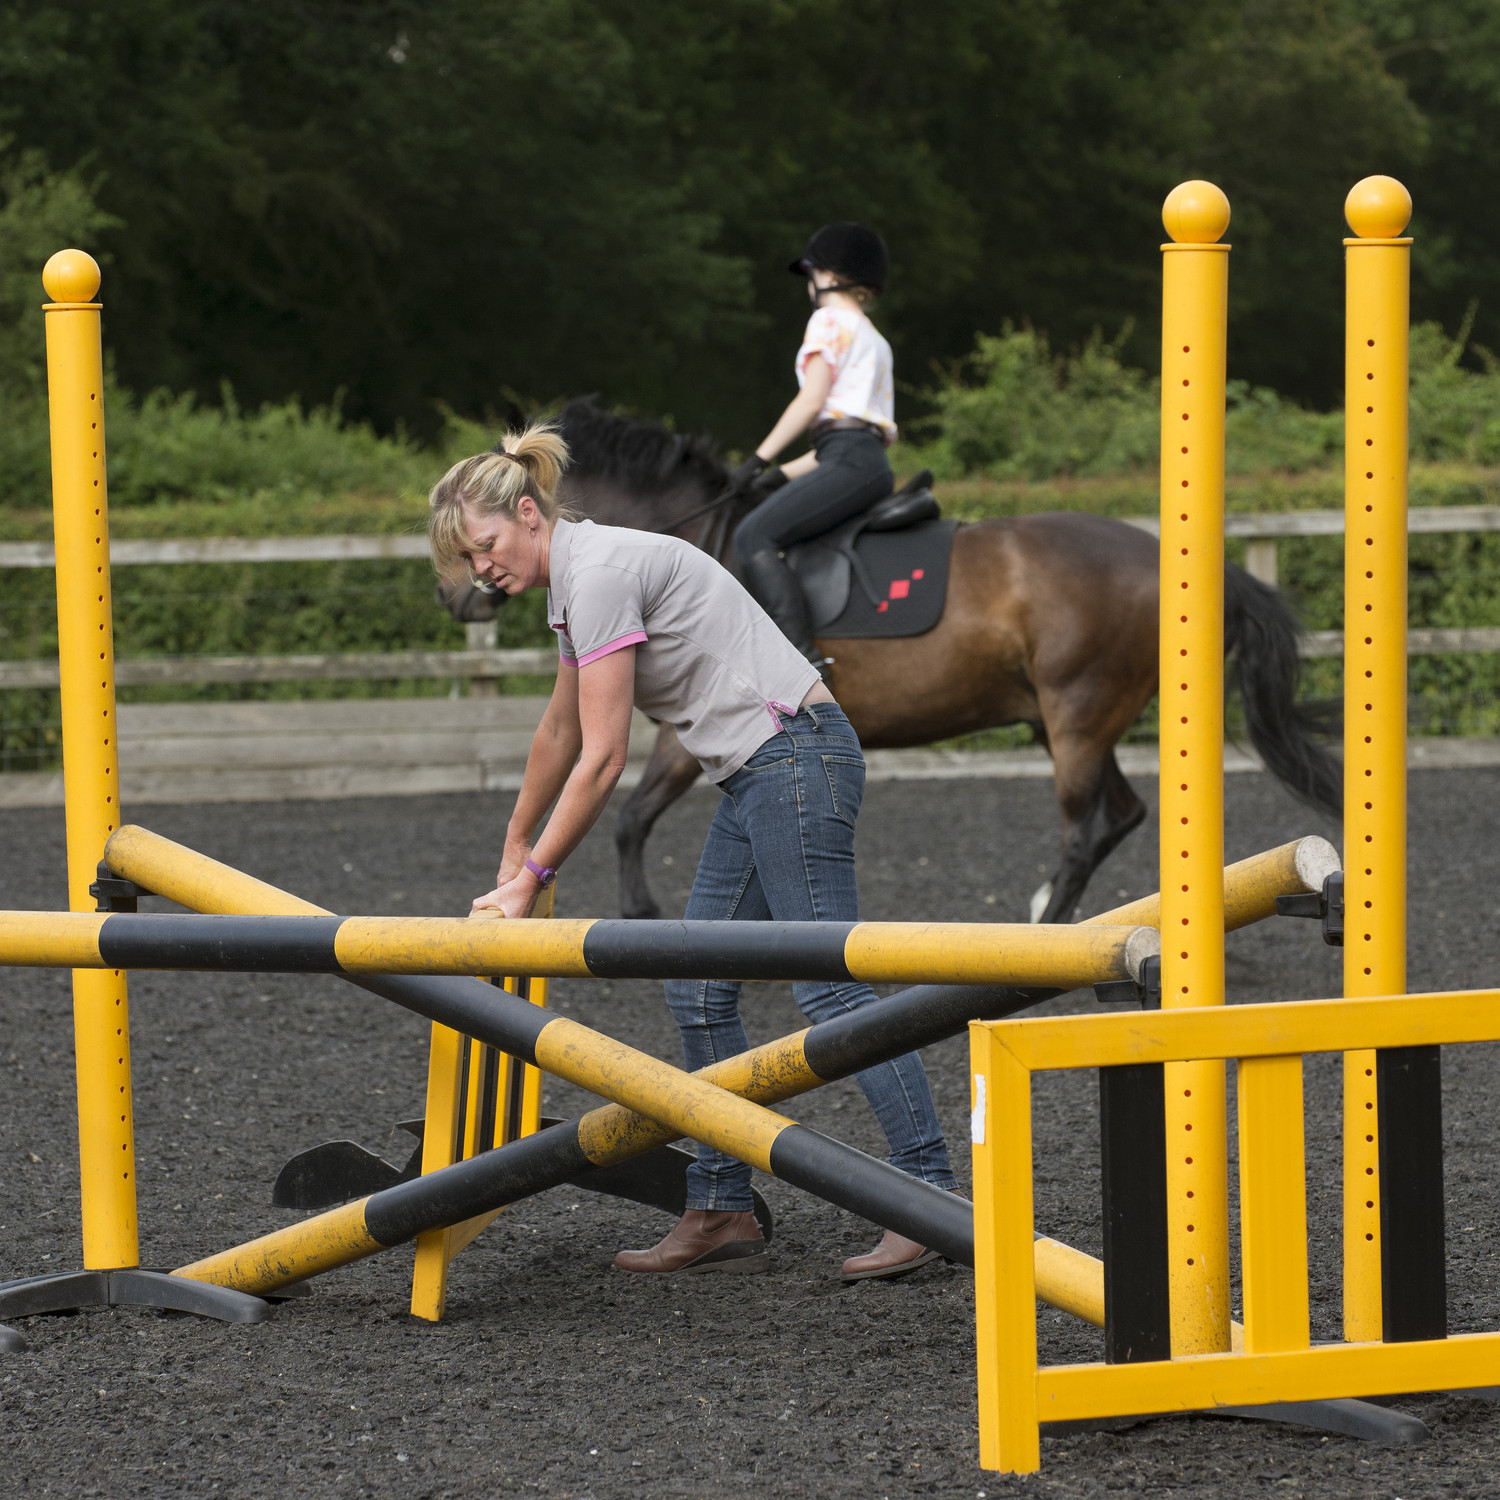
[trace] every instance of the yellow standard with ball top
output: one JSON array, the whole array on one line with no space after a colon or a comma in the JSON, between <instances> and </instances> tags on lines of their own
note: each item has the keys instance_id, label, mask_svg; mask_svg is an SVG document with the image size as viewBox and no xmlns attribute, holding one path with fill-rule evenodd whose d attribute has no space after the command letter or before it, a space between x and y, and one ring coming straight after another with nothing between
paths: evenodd
<instances>
[{"instance_id":1,"label":"yellow standard with ball top","mask_svg":"<svg viewBox=\"0 0 1500 1500\"><path fill-rule=\"evenodd\" d=\"M1402 236L1412 213L1411 194L1394 178L1373 175L1356 184L1347 197L1344 214L1355 237L1343 240L1346 247L1345 779L1345 899L1344 996L1402 995L1406 989L1406 926L1408 402L1410 238ZM1358 1051L1344 1057L1344 1334L1349 1341L1379 1340L1383 1333L1378 1101L1375 1052Z\"/></svg>"},{"instance_id":2,"label":"yellow standard with ball top","mask_svg":"<svg viewBox=\"0 0 1500 1500\"><path fill-rule=\"evenodd\" d=\"M1163 246L1160 612L1160 845L1163 1008L1224 1004L1223 793L1224 443L1227 295L1229 201L1215 184L1191 180L1176 187L1164 202L1163 221L1172 242ZM1225 1064L1211 1061L1169 1063L1165 1070L1168 1215L1172 1350L1176 1357L1230 1349Z\"/></svg>"},{"instance_id":3,"label":"yellow standard with ball top","mask_svg":"<svg viewBox=\"0 0 1500 1500\"><path fill-rule=\"evenodd\" d=\"M69 902L71 912L94 912L97 905L89 887L99 878L106 841L121 826L105 451L104 397L99 266L86 252L67 248L49 258L41 277L51 301L44 305L49 398ZM73 971L83 1269L0 1285L0 1316L16 1317L88 1306L133 1304L196 1312L235 1321L261 1321L269 1304L245 1294L183 1296L178 1278L139 1269L136 1182L127 983L123 969L92 968ZM0 1327L0 1352L24 1349L25 1341L13 1330Z\"/></svg>"},{"instance_id":4,"label":"yellow standard with ball top","mask_svg":"<svg viewBox=\"0 0 1500 1500\"><path fill-rule=\"evenodd\" d=\"M96 908L89 890L109 836L119 826L118 759L115 714L101 338L100 270L90 255L66 249L50 257L42 281L52 301L44 307L49 392L69 896L69 910L88 912ZM84 1266L93 1269L134 1267L138 1250L127 989L124 972L77 970L73 980Z\"/></svg>"}]
</instances>

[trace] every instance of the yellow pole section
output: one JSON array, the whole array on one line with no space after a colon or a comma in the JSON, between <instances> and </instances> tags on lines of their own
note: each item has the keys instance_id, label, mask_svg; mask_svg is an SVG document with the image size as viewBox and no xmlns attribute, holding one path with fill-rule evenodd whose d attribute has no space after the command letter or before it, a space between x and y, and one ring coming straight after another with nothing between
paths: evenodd
<instances>
[{"instance_id":1,"label":"yellow pole section","mask_svg":"<svg viewBox=\"0 0 1500 1500\"><path fill-rule=\"evenodd\" d=\"M1277 896L1320 891L1327 876L1341 869L1338 853L1328 841L1318 836L1308 836L1226 866L1223 872L1225 931L1235 930L1275 916ZM1161 927L1161 895L1152 894L1088 919L1079 925L1101 925Z\"/></svg>"},{"instance_id":2,"label":"yellow pole section","mask_svg":"<svg viewBox=\"0 0 1500 1500\"><path fill-rule=\"evenodd\" d=\"M1294 1055L1243 1059L1238 1065L1242 1289L1244 1297L1244 1348L1250 1354L1309 1347L1309 1305L1302 1056Z\"/></svg>"},{"instance_id":3,"label":"yellow pole section","mask_svg":"<svg viewBox=\"0 0 1500 1500\"><path fill-rule=\"evenodd\" d=\"M1374 176L1357 183L1346 200L1345 215L1357 238L1346 239L1346 371L1345 714L1344 767L1345 901L1344 994L1349 997L1401 994L1406 990L1407 489L1410 238L1400 238L1411 215L1411 195L1395 178ZM1344 1056L1344 1335L1348 1341L1377 1340L1383 1335L1375 1055L1361 1050Z\"/></svg>"},{"instance_id":4,"label":"yellow pole section","mask_svg":"<svg viewBox=\"0 0 1500 1500\"><path fill-rule=\"evenodd\" d=\"M1160 876L1164 1008L1224 1004L1223 758L1223 587L1224 436L1228 248L1219 242L1231 218L1228 199L1215 185L1195 180L1179 185L1166 199L1162 218L1173 243L1164 245L1161 440L1160 654ZM1223 1061L1167 1064L1165 1075L1172 1349L1176 1357L1230 1348L1226 1102Z\"/></svg>"},{"instance_id":5,"label":"yellow pole section","mask_svg":"<svg viewBox=\"0 0 1500 1500\"><path fill-rule=\"evenodd\" d=\"M103 380L98 265L84 252L65 249L50 258L41 277L52 302L45 306L54 519L69 900L70 911L91 912L96 904L88 893L107 840L120 823L103 405ZM86 1269L132 1268L139 1263L127 987L121 970L84 970L73 974L83 1258Z\"/></svg>"}]
</instances>

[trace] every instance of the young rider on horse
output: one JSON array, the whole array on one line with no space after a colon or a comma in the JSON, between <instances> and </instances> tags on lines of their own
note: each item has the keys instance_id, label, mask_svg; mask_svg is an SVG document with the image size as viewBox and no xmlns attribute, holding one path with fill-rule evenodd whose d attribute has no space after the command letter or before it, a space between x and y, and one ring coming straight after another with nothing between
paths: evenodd
<instances>
[{"instance_id":1,"label":"young rider on horse","mask_svg":"<svg viewBox=\"0 0 1500 1500\"><path fill-rule=\"evenodd\" d=\"M747 588L802 654L826 677L826 662L814 642L807 606L799 584L785 560L783 548L832 529L891 492L894 480L884 450L895 438L892 353L889 345L867 316L867 309L884 289L889 267L888 248L879 234L863 225L844 221L822 227L809 240L803 255L788 268L806 278L813 311L794 365L800 390L763 442L732 474L733 489L771 495L740 524L735 537L736 556ZM778 454L806 430L813 439L814 450L775 470L769 467Z\"/></svg>"},{"instance_id":2,"label":"young rider on horse","mask_svg":"<svg viewBox=\"0 0 1500 1500\"><path fill-rule=\"evenodd\" d=\"M673 727L722 792L685 912L689 920L857 921L853 839L866 776L859 740L820 678L722 565L680 538L567 518L555 494L569 450L547 423L506 435L498 449L456 464L432 490L429 535L440 575L463 566L511 595L544 586L561 656L557 685L535 736L507 832L495 890L473 902L474 909L522 919L601 814L624 768L633 705ZM768 1252L753 1211L750 1168L702 1145L687 1180L687 1212L658 1246L620 1253L615 1264L637 1273L766 1269ZM888 1139L893 1164L942 1188L955 1185L921 1059L913 1052L857 1075ZM665 990L692 1071L747 1050L736 981L669 981ZM845 1280L903 1274L934 1258L935 1252L890 1231L874 1251L843 1263ZM814 1024L871 1003L875 993L864 983L807 982L793 986L797 1003ZM555 798L557 807L538 838L535 830Z\"/></svg>"}]
</instances>

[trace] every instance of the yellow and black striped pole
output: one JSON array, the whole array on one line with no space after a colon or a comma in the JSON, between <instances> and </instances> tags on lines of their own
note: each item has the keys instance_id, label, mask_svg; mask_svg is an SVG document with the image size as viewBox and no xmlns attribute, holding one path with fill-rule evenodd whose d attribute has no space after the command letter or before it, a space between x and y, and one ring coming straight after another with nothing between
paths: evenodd
<instances>
[{"instance_id":1,"label":"yellow and black striped pole","mask_svg":"<svg viewBox=\"0 0 1500 1500\"><path fill-rule=\"evenodd\" d=\"M1401 237L1412 213L1411 195L1396 179L1376 175L1358 183L1347 197L1346 279L1344 790L1345 884L1344 995L1350 997L1396 995L1406 990L1407 600L1407 518L1410 238ZM1376 1055L1360 1050L1344 1057L1344 1334L1352 1342L1382 1338L1382 1260Z\"/></svg>"},{"instance_id":2,"label":"yellow and black striped pole","mask_svg":"<svg viewBox=\"0 0 1500 1500\"><path fill-rule=\"evenodd\" d=\"M1231 218L1228 199L1214 184L1194 180L1177 186L1166 200L1162 218L1173 243L1163 245L1160 552L1160 860L1163 1008L1224 1004L1223 779L1224 450L1228 245L1219 242ZM1228 1203L1225 1074L1223 1062L1167 1064L1165 1078L1172 1353L1186 1355L1229 1349Z\"/></svg>"},{"instance_id":3,"label":"yellow and black striped pole","mask_svg":"<svg viewBox=\"0 0 1500 1500\"><path fill-rule=\"evenodd\" d=\"M89 893L106 841L119 825L118 736L116 730L101 336L100 271L93 258L76 249L54 254L42 272L50 302L45 308L51 447L69 903L72 912L92 912L96 903ZM139 1264L127 986L123 969L84 967L73 975L83 1260L88 1269L130 1268Z\"/></svg>"},{"instance_id":4,"label":"yellow and black striped pole","mask_svg":"<svg viewBox=\"0 0 1500 1500\"><path fill-rule=\"evenodd\" d=\"M311 972L374 976L467 976L500 972L575 978L855 979L873 983L927 979L940 984L1002 984L1069 989L1133 977L1160 946L1156 929L1095 925L710 922L563 920L520 922L436 918L37 913L0 911L0 965L239 972Z\"/></svg>"}]
</instances>

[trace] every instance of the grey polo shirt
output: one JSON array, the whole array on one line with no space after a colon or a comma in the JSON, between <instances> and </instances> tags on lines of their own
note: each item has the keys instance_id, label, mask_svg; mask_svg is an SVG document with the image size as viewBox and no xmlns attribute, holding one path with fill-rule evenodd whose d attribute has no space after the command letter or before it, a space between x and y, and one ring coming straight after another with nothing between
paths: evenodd
<instances>
[{"instance_id":1,"label":"grey polo shirt","mask_svg":"<svg viewBox=\"0 0 1500 1500\"><path fill-rule=\"evenodd\" d=\"M672 724L685 748L698 759L712 782L731 777L780 727L780 716L790 716L820 677L743 587L715 560L682 539L618 527L557 521L550 542L548 620L558 634L562 667L583 666L625 646L636 646L634 704L649 717Z\"/></svg>"}]
</instances>

